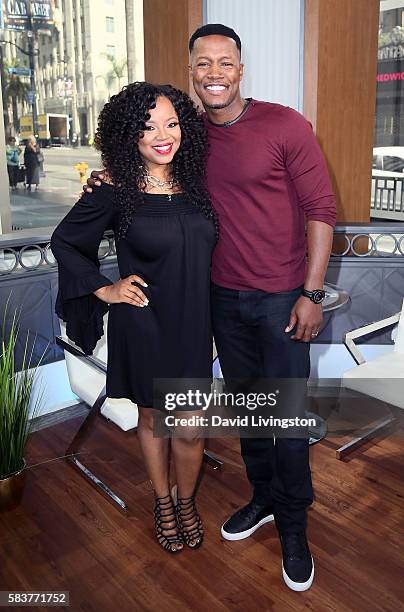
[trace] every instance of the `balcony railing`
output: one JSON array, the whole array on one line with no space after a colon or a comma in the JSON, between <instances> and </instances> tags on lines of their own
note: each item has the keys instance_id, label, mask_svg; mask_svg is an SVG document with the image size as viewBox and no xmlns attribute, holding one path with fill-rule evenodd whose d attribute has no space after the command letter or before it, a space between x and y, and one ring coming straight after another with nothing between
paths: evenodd
<instances>
[{"instance_id":1,"label":"balcony railing","mask_svg":"<svg viewBox=\"0 0 404 612\"><path fill-rule=\"evenodd\" d=\"M336 257L384 257L400 257L404 256L404 225L399 223L374 223L370 224L354 223L349 225L337 224L334 233L334 244L331 258Z\"/></svg>"},{"instance_id":2,"label":"balcony railing","mask_svg":"<svg viewBox=\"0 0 404 612\"><path fill-rule=\"evenodd\" d=\"M358 258L371 257L396 258L404 256L404 226L400 224L388 223L366 224L357 223L348 225L342 224L337 225L334 232L335 242L331 258ZM50 270L56 267L56 262L50 248L50 238L54 228L42 228L37 230L25 230L5 235L0 235L0 276ZM115 243L113 232L105 233L99 249L99 260L113 263L116 259Z\"/></svg>"},{"instance_id":3,"label":"balcony railing","mask_svg":"<svg viewBox=\"0 0 404 612\"><path fill-rule=\"evenodd\" d=\"M376 218L387 219L399 221L404 221L404 177L372 176L371 203L371 217Z\"/></svg>"},{"instance_id":4,"label":"balcony railing","mask_svg":"<svg viewBox=\"0 0 404 612\"><path fill-rule=\"evenodd\" d=\"M340 287L350 295L349 302L335 313L325 325L319 343L341 344L343 335L348 330L391 315L400 310L404 294L404 225L396 223L363 224L359 223L347 225L340 223L335 230L334 250L330 260L326 276L326 283ZM54 338L59 332L59 321L54 313L58 284L57 266L50 248L50 240L53 228L45 228L37 230L26 230L0 236L0 306L5 304L11 294L13 306L22 310L22 329L33 331L37 340L37 352L39 357L46 350L45 364L63 358L62 351L55 345ZM118 280L119 276L113 233L107 231L101 243L99 253L102 273L113 281ZM373 341L380 344L388 344L390 340L386 335Z\"/></svg>"},{"instance_id":5,"label":"balcony railing","mask_svg":"<svg viewBox=\"0 0 404 612\"><path fill-rule=\"evenodd\" d=\"M15 274L20 274L26 272L51 270L57 266L56 262L50 247L50 240L53 228L41 228L34 234L32 230L25 230L5 235L0 235L0 276ZM99 248L99 257L100 261L107 260L113 262L116 258L115 245L113 233L109 231L105 233Z\"/></svg>"}]
</instances>

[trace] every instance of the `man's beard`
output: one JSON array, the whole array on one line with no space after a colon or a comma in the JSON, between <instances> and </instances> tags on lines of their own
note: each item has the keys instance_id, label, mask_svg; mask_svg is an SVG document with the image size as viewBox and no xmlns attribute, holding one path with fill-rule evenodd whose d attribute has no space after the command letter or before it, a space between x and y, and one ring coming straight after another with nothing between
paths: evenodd
<instances>
[{"instance_id":1,"label":"man's beard","mask_svg":"<svg viewBox=\"0 0 404 612\"><path fill-rule=\"evenodd\" d=\"M222 109L228 107L230 104L230 102L225 102L227 103L215 104L210 104L204 103L204 107L206 108L213 109Z\"/></svg>"}]
</instances>

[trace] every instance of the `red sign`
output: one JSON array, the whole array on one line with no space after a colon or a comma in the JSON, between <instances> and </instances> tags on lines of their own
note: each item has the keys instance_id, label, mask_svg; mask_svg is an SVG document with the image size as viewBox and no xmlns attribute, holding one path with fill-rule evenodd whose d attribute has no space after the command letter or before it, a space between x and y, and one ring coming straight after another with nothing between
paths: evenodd
<instances>
[{"instance_id":1,"label":"red sign","mask_svg":"<svg viewBox=\"0 0 404 612\"><path fill-rule=\"evenodd\" d=\"M379 82L394 81L399 81L404 80L404 72L397 72L393 73L389 73L379 74L377 76L377 81Z\"/></svg>"}]
</instances>

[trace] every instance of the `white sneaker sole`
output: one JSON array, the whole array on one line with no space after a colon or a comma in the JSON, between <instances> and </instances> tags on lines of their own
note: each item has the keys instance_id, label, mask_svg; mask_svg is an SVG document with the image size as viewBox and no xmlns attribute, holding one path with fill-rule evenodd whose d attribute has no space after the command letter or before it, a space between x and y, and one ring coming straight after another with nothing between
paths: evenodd
<instances>
[{"instance_id":1,"label":"white sneaker sole","mask_svg":"<svg viewBox=\"0 0 404 612\"><path fill-rule=\"evenodd\" d=\"M274 520L274 515L270 514L262 519L253 527L247 530L241 532L235 533L229 533L224 530L224 524L221 528L221 534L223 538L227 540L234 541L241 540L249 537L256 532L259 528L265 524Z\"/></svg>"},{"instance_id":2,"label":"white sneaker sole","mask_svg":"<svg viewBox=\"0 0 404 612\"><path fill-rule=\"evenodd\" d=\"M313 582L314 576L314 562L312 557L312 571L310 576L308 580L304 583L296 582L292 581L287 574L282 563L282 568L283 578L285 583L290 589L294 591L301 592L308 590L311 586Z\"/></svg>"}]
</instances>

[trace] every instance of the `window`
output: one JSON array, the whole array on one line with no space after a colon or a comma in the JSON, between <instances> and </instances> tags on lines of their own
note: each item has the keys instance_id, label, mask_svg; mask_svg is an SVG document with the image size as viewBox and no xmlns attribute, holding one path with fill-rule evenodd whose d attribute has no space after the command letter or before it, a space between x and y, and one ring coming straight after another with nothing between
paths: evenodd
<instances>
[{"instance_id":1,"label":"window","mask_svg":"<svg viewBox=\"0 0 404 612\"><path fill-rule=\"evenodd\" d=\"M112 33L114 32L114 18L112 17L108 17L107 15L106 20L106 31Z\"/></svg>"},{"instance_id":2,"label":"window","mask_svg":"<svg viewBox=\"0 0 404 612\"><path fill-rule=\"evenodd\" d=\"M385 171L398 172L403 172L404 168L404 159L399 157L393 156L384 156L383 164L383 168Z\"/></svg>"},{"instance_id":3,"label":"window","mask_svg":"<svg viewBox=\"0 0 404 612\"><path fill-rule=\"evenodd\" d=\"M84 161L90 169L102 167L99 154L93 146L100 111L112 96L118 93L128 82L128 63L133 68L132 79L140 81L144 79L142 40L137 39L128 54L126 39L127 29L124 0L99 0L98 4L87 0L58 0L58 9L54 14L54 23L51 27L33 31L34 49L39 49L40 56L35 58L36 69L31 82L28 70L20 76L13 77L16 96L3 96L4 107L0 104L0 119L4 124L5 137L21 135L21 140L36 132L41 148L45 148L44 173L40 174L41 201L28 200L20 182L18 190L10 192L6 180L0 186L0 200L11 198L11 213L4 218L16 228L26 229L56 225L66 213L68 206L73 205L81 188L79 172L73 166ZM27 48L27 32L15 30L8 34L6 24L1 23L0 39L13 41L22 48ZM20 54L15 46L3 44L3 58L19 62L19 68L29 68L30 57ZM6 62L0 62L1 85L4 93L11 81ZM98 5L103 9L100 19L95 19L91 7ZM134 20L129 29L134 31ZM66 181L66 172L72 179Z\"/></svg>"},{"instance_id":4,"label":"window","mask_svg":"<svg viewBox=\"0 0 404 612\"><path fill-rule=\"evenodd\" d=\"M377 83L377 96L375 142L375 147L404 146L404 115L402 108L404 101L404 81L402 77L404 69L404 0L401 1L402 7L384 10L384 6L388 7L390 3L382 1L380 14L379 29Z\"/></svg>"},{"instance_id":5,"label":"window","mask_svg":"<svg viewBox=\"0 0 404 612\"><path fill-rule=\"evenodd\" d=\"M378 46L376 108L372 176L371 217L389 220L404 221L404 205L397 205L391 206L386 203L391 201L401 202L404 191L404 57L404 0L382 0L380 4L379 35ZM386 187L388 182L395 186L391 189ZM380 202L386 204L381 207Z\"/></svg>"}]
</instances>

